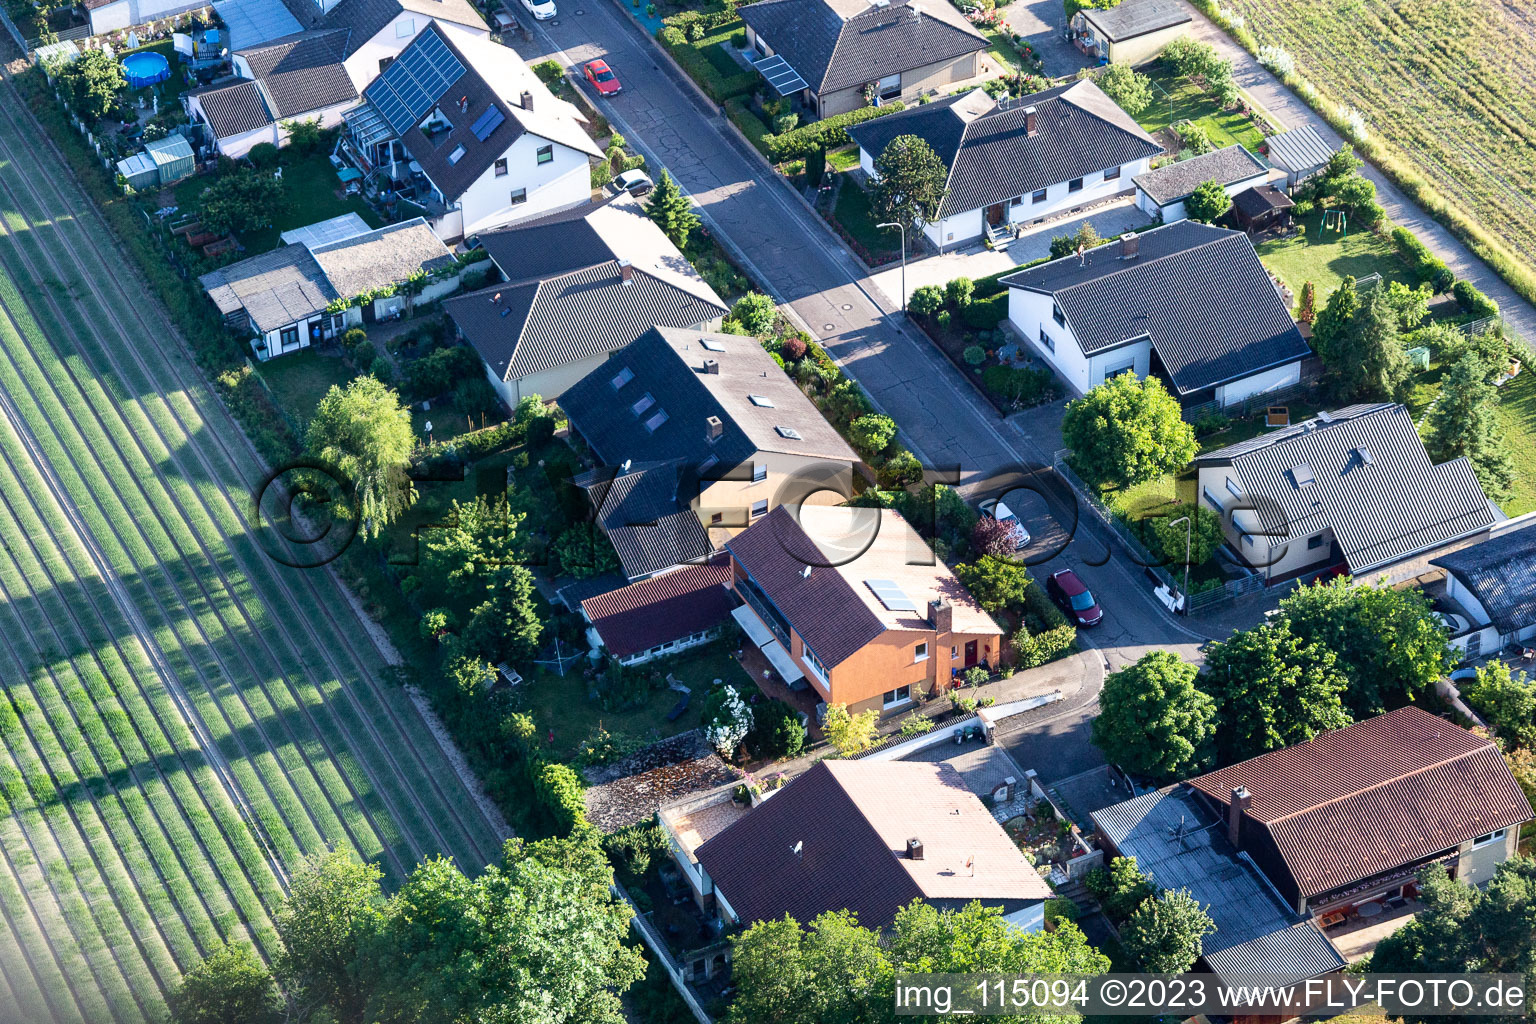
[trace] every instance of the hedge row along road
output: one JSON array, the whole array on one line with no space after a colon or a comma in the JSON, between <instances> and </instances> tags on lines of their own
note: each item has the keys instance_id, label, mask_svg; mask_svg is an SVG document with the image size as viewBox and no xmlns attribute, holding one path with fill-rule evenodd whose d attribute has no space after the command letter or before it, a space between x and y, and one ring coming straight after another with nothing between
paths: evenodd
<instances>
[{"instance_id":1,"label":"hedge row along road","mask_svg":"<svg viewBox=\"0 0 1536 1024\"><path fill-rule=\"evenodd\" d=\"M500 839L405 693L386 678L386 663L330 572L282 568L264 554L247 519L250 496L266 471L195 367L161 308L126 269L102 221L8 79L0 91L0 683L0 1020L157 1023L182 972L217 940L249 941L264 955L274 951L273 913L287 877L305 857L329 845L350 847L398 881L423 857L444 853L472 871L497 857Z\"/></svg>"}]
</instances>

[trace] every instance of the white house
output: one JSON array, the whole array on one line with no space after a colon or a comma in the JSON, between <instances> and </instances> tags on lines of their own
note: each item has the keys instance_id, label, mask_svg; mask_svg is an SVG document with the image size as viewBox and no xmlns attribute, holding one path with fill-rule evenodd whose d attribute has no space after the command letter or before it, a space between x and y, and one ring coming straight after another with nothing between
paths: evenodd
<instances>
[{"instance_id":1,"label":"white house","mask_svg":"<svg viewBox=\"0 0 1536 1024\"><path fill-rule=\"evenodd\" d=\"M1262 161L1237 143L1205 154L1168 164L1133 177L1137 206L1150 217L1166 225L1186 218L1185 203L1200 185L1212 180L1220 182L1229 198L1252 187L1264 184L1268 180L1269 169Z\"/></svg>"},{"instance_id":2,"label":"white house","mask_svg":"<svg viewBox=\"0 0 1536 1024\"><path fill-rule=\"evenodd\" d=\"M1124 0L1110 9L1082 8L1070 19L1069 38L1081 51L1104 62L1137 65L1151 61L1171 42L1187 33L1192 16L1187 5L1177 0Z\"/></svg>"},{"instance_id":3,"label":"white house","mask_svg":"<svg viewBox=\"0 0 1536 1024\"><path fill-rule=\"evenodd\" d=\"M1311 353L1246 234L1184 220L1020 271L1001 279L1009 289L1009 324L1079 394L1128 369L1141 377L1158 373L1185 405L1214 401L1223 406L1300 382L1302 361Z\"/></svg>"},{"instance_id":4,"label":"white house","mask_svg":"<svg viewBox=\"0 0 1536 1024\"><path fill-rule=\"evenodd\" d=\"M569 104L556 99L516 53L487 40L454 35L434 25L426 28L364 92L365 104L347 116L352 143L363 160L402 183L398 191L420 206L440 238L453 242L497 227L578 206L590 200L590 161L603 156L582 128L583 117Z\"/></svg>"},{"instance_id":5,"label":"white house","mask_svg":"<svg viewBox=\"0 0 1536 1024\"><path fill-rule=\"evenodd\" d=\"M860 168L873 176L874 162L896 136L915 135L927 141L948 168L948 192L940 208L938 221L923 226L924 235L938 248L963 245L988 234L996 240L1011 236L1010 225L1039 221L1130 190L1132 178L1149 170L1151 160L1165 150L1090 80L1083 80L1014 100L995 101L980 89L869 120L847 130L860 148Z\"/></svg>"},{"instance_id":6,"label":"white house","mask_svg":"<svg viewBox=\"0 0 1536 1024\"><path fill-rule=\"evenodd\" d=\"M1536 528L1536 517L1528 515L1495 524L1480 542L1430 560L1429 564L1446 570L1446 596L1468 614L1472 632L1452 640L1470 660L1517 642L1527 647L1536 635Z\"/></svg>"}]
</instances>

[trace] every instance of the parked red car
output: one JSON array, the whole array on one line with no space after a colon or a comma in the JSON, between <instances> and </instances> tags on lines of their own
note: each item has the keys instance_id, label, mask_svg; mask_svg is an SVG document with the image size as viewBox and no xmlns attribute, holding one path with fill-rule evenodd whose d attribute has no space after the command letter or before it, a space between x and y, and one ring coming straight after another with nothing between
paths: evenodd
<instances>
[{"instance_id":1,"label":"parked red car","mask_svg":"<svg viewBox=\"0 0 1536 1024\"><path fill-rule=\"evenodd\" d=\"M1047 591L1076 626L1083 627L1097 626L1101 621L1103 613L1095 598L1073 570L1065 569L1051 574L1047 581Z\"/></svg>"},{"instance_id":2,"label":"parked red car","mask_svg":"<svg viewBox=\"0 0 1536 1024\"><path fill-rule=\"evenodd\" d=\"M608 96L617 94L621 91L622 87L617 77L603 59L597 59L584 64L584 72L586 77L598 91L601 95Z\"/></svg>"}]
</instances>

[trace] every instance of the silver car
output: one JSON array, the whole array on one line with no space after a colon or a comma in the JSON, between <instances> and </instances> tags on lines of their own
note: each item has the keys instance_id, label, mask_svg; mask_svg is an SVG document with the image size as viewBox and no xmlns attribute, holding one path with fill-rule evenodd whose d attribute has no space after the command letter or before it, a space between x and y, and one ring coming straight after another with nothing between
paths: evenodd
<instances>
[{"instance_id":1,"label":"silver car","mask_svg":"<svg viewBox=\"0 0 1536 1024\"><path fill-rule=\"evenodd\" d=\"M980 503L979 508L982 514L1013 527L1016 536L1015 550L1020 550L1026 547L1031 541L1031 535L1013 511L999 499L988 499Z\"/></svg>"}]
</instances>

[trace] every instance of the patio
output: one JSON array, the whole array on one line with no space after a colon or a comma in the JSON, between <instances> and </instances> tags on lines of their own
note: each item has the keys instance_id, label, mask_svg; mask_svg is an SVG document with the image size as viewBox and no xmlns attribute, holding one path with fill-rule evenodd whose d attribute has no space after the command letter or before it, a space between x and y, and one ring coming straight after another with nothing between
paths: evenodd
<instances>
[{"instance_id":1,"label":"patio","mask_svg":"<svg viewBox=\"0 0 1536 1024\"><path fill-rule=\"evenodd\" d=\"M1324 933L1344 957L1353 963L1369 955L1381 940L1407 924L1424 907L1423 903L1415 899L1399 897L1391 900L1364 904L1355 911L1351 911L1341 923L1323 929ZM1374 912L1366 913L1371 908L1377 908ZM1325 917L1318 920L1320 927Z\"/></svg>"}]
</instances>

